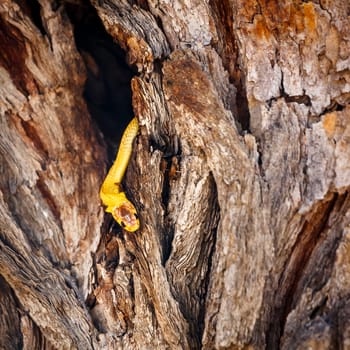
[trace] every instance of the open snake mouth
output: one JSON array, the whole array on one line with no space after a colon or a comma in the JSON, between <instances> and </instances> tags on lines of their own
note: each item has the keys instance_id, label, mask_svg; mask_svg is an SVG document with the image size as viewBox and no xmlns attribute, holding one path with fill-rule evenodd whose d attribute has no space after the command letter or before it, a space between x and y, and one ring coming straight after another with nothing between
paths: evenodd
<instances>
[{"instance_id":1,"label":"open snake mouth","mask_svg":"<svg viewBox=\"0 0 350 350\"><path fill-rule=\"evenodd\" d=\"M125 202L122 205L113 209L113 215L115 219L121 226L127 230L132 232L137 230L139 227L139 221L136 210L131 203Z\"/></svg>"}]
</instances>

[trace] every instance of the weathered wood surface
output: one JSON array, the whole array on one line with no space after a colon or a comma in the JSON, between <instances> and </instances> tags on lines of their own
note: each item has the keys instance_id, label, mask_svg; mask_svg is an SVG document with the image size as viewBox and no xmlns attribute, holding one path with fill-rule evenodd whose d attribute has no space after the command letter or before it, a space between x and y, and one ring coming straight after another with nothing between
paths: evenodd
<instances>
[{"instance_id":1,"label":"weathered wood surface","mask_svg":"<svg viewBox=\"0 0 350 350\"><path fill-rule=\"evenodd\" d=\"M5 0L0 4L1 24L0 39L1 187L0 204L0 296L1 346L5 348L23 348L134 349L240 349L249 347L259 349L350 348L350 199L348 193L350 181L350 27L348 2L285 2L189 1L92 1L107 31L127 53L128 63L137 68L138 74L132 81L133 107L142 127L125 181L127 191L139 210L142 226L137 234L121 233L103 213L98 194L107 162L106 147L91 120L82 95L87 69L74 43L73 28L80 24L67 15L68 5L58 5L53 1L39 1L41 7ZM78 9L88 5L74 1Z\"/></svg>"}]
</instances>

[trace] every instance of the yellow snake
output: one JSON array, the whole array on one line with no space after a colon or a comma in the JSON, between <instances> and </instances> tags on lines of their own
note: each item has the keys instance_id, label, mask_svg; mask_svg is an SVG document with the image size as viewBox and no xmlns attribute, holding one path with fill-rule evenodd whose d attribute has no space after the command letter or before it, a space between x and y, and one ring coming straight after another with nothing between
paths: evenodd
<instances>
[{"instance_id":1,"label":"yellow snake","mask_svg":"<svg viewBox=\"0 0 350 350\"><path fill-rule=\"evenodd\" d=\"M125 130L122 137L116 158L103 183L100 190L100 197L104 205L107 206L106 211L112 214L113 218L126 230L132 232L136 231L140 225L136 209L132 203L127 198L124 192L120 191L120 185L131 157L133 141L137 135L139 127L137 118L135 116Z\"/></svg>"}]
</instances>

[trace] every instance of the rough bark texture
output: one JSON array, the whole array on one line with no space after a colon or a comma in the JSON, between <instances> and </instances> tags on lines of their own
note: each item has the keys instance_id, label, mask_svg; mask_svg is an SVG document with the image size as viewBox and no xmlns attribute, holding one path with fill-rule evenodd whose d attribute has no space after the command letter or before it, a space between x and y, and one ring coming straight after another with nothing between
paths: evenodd
<instances>
[{"instance_id":1,"label":"rough bark texture","mask_svg":"<svg viewBox=\"0 0 350 350\"><path fill-rule=\"evenodd\" d=\"M0 4L0 308L0 349L350 349L350 36L349 1L277 1L195 0L149 1L103 0L58 2L53 0L25 1L3 0ZM131 112L128 103L132 92L133 111L142 125L123 186L139 211L142 228L135 234L122 232L104 212L97 194L117 143L112 135L120 135ZM130 70L120 59L120 50L111 43L112 39L125 51Z\"/></svg>"}]
</instances>

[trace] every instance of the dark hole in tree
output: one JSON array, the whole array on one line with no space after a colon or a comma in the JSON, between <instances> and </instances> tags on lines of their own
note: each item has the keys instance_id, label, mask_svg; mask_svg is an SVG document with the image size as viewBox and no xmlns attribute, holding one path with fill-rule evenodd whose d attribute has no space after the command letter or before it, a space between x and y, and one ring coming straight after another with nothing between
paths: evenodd
<instances>
[{"instance_id":1,"label":"dark hole in tree","mask_svg":"<svg viewBox=\"0 0 350 350\"><path fill-rule=\"evenodd\" d=\"M95 8L87 2L83 1L78 4L65 3L68 15L74 27L74 33L77 47L84 60L87 70L87 80L85 86L84 94L91 116L96 123L103 134L109 147L109 154L114 157L116 149L122 134L128 123L133 118L132 97L130 82L135 73L126 63L125 52L114 42L112 38L105 30L101 21L96 12Z\"/></svg>"}]
</instances>

